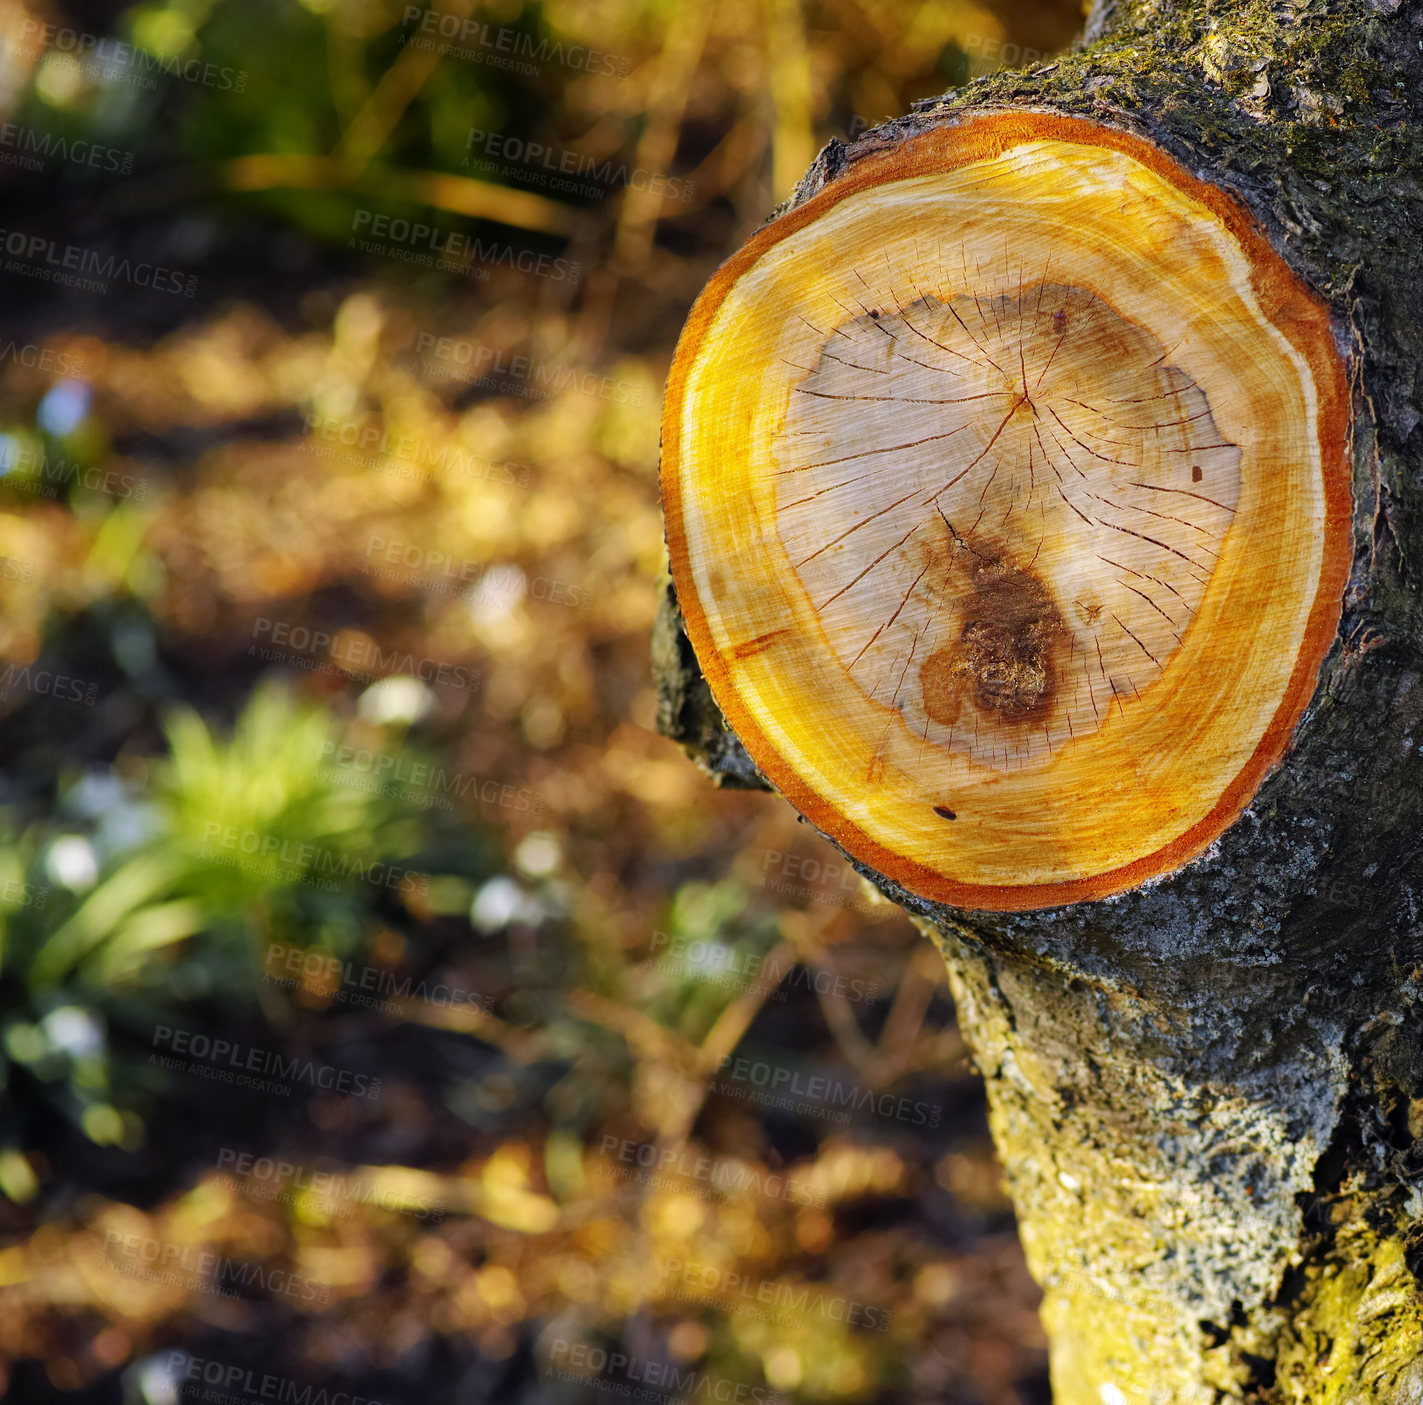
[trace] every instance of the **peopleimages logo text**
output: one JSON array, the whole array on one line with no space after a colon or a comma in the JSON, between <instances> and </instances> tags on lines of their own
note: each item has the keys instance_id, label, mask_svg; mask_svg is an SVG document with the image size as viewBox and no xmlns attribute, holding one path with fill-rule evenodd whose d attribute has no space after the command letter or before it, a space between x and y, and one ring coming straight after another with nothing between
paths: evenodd
<instances>
[{"instance_id":1,"label":"peopleimages logo text","mask_svg":"<svg viewBox=\"0 0 1423 1405\"><path fill-rule=\"evenodd\" d=\"M457 379L483 387L495 387L512 381L530 386L533 398L550 398L553 393L572 389L618 404L641 406L646 398L643 385L612 378L592 370L558 361L547 361L524 354L510 354L477 342L421 331L416 342L417 369L434 376Z\"/></svg>"},{"instance_id":2,"label":"peopleimages logo text","mask_svg":"<svg viewBox=\"0 0 1423 1405\"><path fill-rule=\"evenodd\" d=\"M330 1298L330 1286L278 1267L233 1259L200 1247L110 1230L106 1235L105 1250L107 1258L124 1277L139 1278L172 1286L198 1286L199 1290L230 1298L243 1298L255 1289L273 1296L325 1307Z\"/></svg>"},{"instance_id":3,"label":"peopleimages logo text","mask_svg":"<svg viewBox=\"0 0 1423 1405\"><path fill-rule=\"evenodd\" d=\"M91 278L105 285L95 290L104 291L108 280L115 279L129 285L191 298L196 295L197 277L142 260L137 261L73 244L63 244L46 236L13 229L0 229L0 248L7 257L6 271L36 274L61 283L73 278Z\"/></svg>"},{"instance_id":4,"label":"peopleimages logo text","mask_svg":"<svg viewBox=\"0 0 1423 1405\"><path fill-rule=\"evenodd\" d=\"M249 1086L248 1075L267 1076L333 1092L360 1097L375 1097L379 1095L382 1080L299 1057L287 1057L279 1053L160 1024L154 1029L152 1047L168 1049L191 1060L205 1063L224 1075L222 1081L235 1082L237 1086ZM176 1060L163 1060L164 1066L180 1066ZM150 1062L157 1062L156 1055L150 1055ZM267 1089L271 1091L290 1091L286 1089Z\"/></svg>"},{"instance_id":5,"label":"peopleimages logo text","mask_svg":"<svg viewBox=\"0 0 1423 1405\"><path fill-rule=\"evenodd\" d=\"M283 835L224 825L216 821L206 821L204 827L202 853L211 856L222 850L239 857L262 861L273 874L285 870L291 874L346 881L359 880L378 887L422 893L429 891L429 875L394 864L292 839Z\"/></svg>"},{"instance_id":6,"label":"peopleimages logo text","mask_svg":"<svg viewBox=\"0 0 1423 1405\"><path fill-rule=\"evenodd\" d=\"M226 1147L220 1148L216 1161L222 1180L250 1198L294 1205L304 1196L314 1201L326 1214L334 1218L354 1216L357 1207L371 1205L438 1223L443 1220L445 1211L424 1195L416 1196L383 1186L364 1172L316 1172L298 1163Z\"/></svg>"},{"instance_id":7,"label":"peopleimages logo text","mask_svg":"<svg viewBox=\"0 0 1423 1405\"><path fill-rule=\"evenodd\" d=\"M63 702L92 706L99 698L98 684L90 680L71 676L48 669L7 664L0 676L0 697L8 698L17 690Z\"/></svg>"},{"instance_id":8,"label":"peopleimages logo text","mask_svg":"<svg viewBox=\"0 0 1423 1405\"><path fill-rule=\"evenodd\" d=\"M417 676L424 682L474 692L482 681L479 670L426 657L417 657L394 646L387 650L371 640L350 631L332 633L259 615L253 622L252 639L266 639L279 648L249 645L248 654L275 662L296 663L309 671L336 672L359 679L373 679L397 674Z\"/></svg>"},{"instance_id":9,"label":"peopleimages logo text","mask_svg":"<svg viewBox=\"0 0 1423 1405\"><path fill-rule=\"evenodd\" d=\"M375 789L411 798L423 795L439 799L451 796L462 799L472 796L485 803L539 815L546 804L541 795L528 789L462 772L448 772L442 767L393 754L352 747L329 740L322 745L320 759L328 765L315 773L322 779L335 779L334 773L349 771L370 777Z\"/></svg>"},{"instance_id":10,"label":"peopleimages logo text","mask_svg":"<svg viewBox=\"0 0 1423 1405\"><path fill-rule=\"evenodd\" d=\"M762 1386L751 1385L670 1363L606 1349L583 1342L557 1338L550 1344L548 1373L566 1383L595 1385L609 1393L647 1402L715 1402L719 1405L770 1405L782 1399Z\"/></svg>"},{"instance_id":11,"label":"peopleimages logo text","mask_svg":"<svg viewBox=\"0 0 1423 1405\"><path fill-rule=\"evenodd\" d=\"M715 1265L672 1259L664 1265L664 1283L675 1284L670 1296L693 1302L705 1296L730 1308L746 1308L766 1321L789 1314L805 1318L813 1315L863 1329L888 1332L893 1317L889 1309L825 1291L827 1285L790 1283L757 1278Z\"/></svg>"},{"instance_id":12,"label":"peopleimages logo text","mask_svg":"<svg viewBox=\"0 0 1423 1405\"><path fill-rule=\"evenodd\" d=\"M826 1190L804 1180L749 1165L733 1158L714 1158L680 1149L657 1146L606 1133L601 1139L599 1154L620 1178L637 1180L657 1188L685 1188L685 1181L701 1182L714 1192L732 1194L750 1191L761 1198L786 1200L802 1205L823 1207L827 1201Z\"/></svg>"},{"instance_id":13,"label":"peopleimages logo text","mask_svg":"<svg viewBox=\"0 0 1423 1405\"><path fill-rule=\"evenodd\" d=\"M880 997L879 983L844 976L830 970L813 970L794 960L784 964L769 960L765 954L739 950L716 939L695 939L657 931L653 933L650 951L665 953L659 958L658 965L675 974L687 972L714 984L758 987L769 999L785 1000L790 992L798 988L818 994L856 1001L874 1001Z\"/></svg>"},{"instance_id":14,"label":"peopleimages logo text","mask_svg":"<svg viewBox=\"0 0 1423 1405\"><path fill-rule=\"evenodd\" d=\"M304 981L336 986L337 998L351 999L353 1003L378 1004L397 1009L412 1003L446 1006L468 1006L487 1013L492 1009L494 998L462 987L407 974L402 976L386 968L347 962L327 952L278 944L268 947L264 979L285 986L298 986Z\"/></svg>"},{"instance_id":15,"label":"peopleimages logo text","mask_svg":"<svg viewBox=\"0 0 1423 1405\"><path fill-rule=\"evenodd\" d=\"M622 186L690 204L695 194L694 181L638 167L630 167L625 163L555 148L496 131L472 127L467 134L464 165L484 168L497 159L532 173L558 188L580 189L575 182L555 180L559 177L589 178L579 192L596 197Z\"/></svg>"},{"instance_id":16,"label":"peopleimages logo text","mask_svg":"<svg viewBox=\"0 0 1423 1405\"><path fill-rule=\"evenodd\" d=\"M260 1373L240 1365L171 1350L167 1359L168 1377L179 1383L180 1393L187 1391L189 1383L206 1385L222 1392L221 1399L225 1402L241 1399L279 1402L278 1405L382 1405L375 1398L343 1390L334 1391L264 1372ZM212 1392L203 1392L205 1399Z\"/></svg>"},{"instance_id":17,"label":"peopleimages logo text","mask_svg":"<svg viewBox=\"0 0 1423 1405\"><path fill-rule=\"evenodd\" d=\"M143 477L95 465L86 465L59 455L52 455L41 445L19 444L12 440L0 449L0 478L19 491L47 497L57 497L60 488L75 485L113 497L142 499L146 496L147 484Z\"/></svg>"},{"instance_id":18,"label":"peopleimages logo text","mask_svg":"<svg viewBox=\"0 0 1423 1405\"><path fill-rule=\"evenodd\" d=\"M433 48L459 58L470 58L490 62L491 66L530 67L513 63L514 59L525 58L540 66L549 63L590 74L623 77L631 71L631 60L583 45L535 36L509 27L494 27L476 18L456 15L431 7L406 5L402 24L418 26L407 40L412 47Z\"/></svg>"},{"instance_id":19,"label":"peopleimages logo text","mask_svg":"<svg viewBox=\"0 0 1423 1405\"><path fill-rule=\"evenodd\" d=\"M826 1075L807 1075L779 1064L728 1054L721 1061L718 1067L723 1079L719 1092L769 1105L783 1105L807 1112L816 1109L865 1111L913 1125L938 1127L942 1116L942 1107L872 1089Z\"/></svg>"},{"instance_id":20,"label":"peopleimages logo text","mask_svg":"<svg viewBox=\"0 0 1423 1405\"><path fill-rule=\"evenodd\" d=\"M52 159L116 173L130 174L135 153L99 144L80 138L67 138L55 132L45 132L21 123L7 122L0 124L0 161L33 170L41 170L46 162Z\"/></svg>"},{"instance_id":21,"label":"peopleimages logo text","mask_svg":"<svg viewBox=\"0 0 1423 1405\"><path fill-rule=\"evenodd\" d=\"M529 486L535 476L528 465L498 460L451 443L437 444L411 435L387 430L381 424L310 414L305 417L305 430L314 442L312 446L316 453L407 477L418 477L432 483L439 482L444 474L452 472L507 485ZM342 454L341 448L351 449L354 454Z\"/></svg>"},{"instance_id":22,"label":"peopleimages logo text","mask_svg":"<svg viewBox=\"0 0 1423 1405\"><path fill-rule=\"evenodd\" d=\"M351 243L367 252L379 251L379 245L367 246L367 239L407 249L419 254L428 266L457 268L478 265L502 266L521 272L562 281L576 282L582 274L582 264L577 261L483 240L475 236L404 218L381 215L366 209L358 209L353 216Z\"/></svg>"},{"instance_id":23,"label":"peopleimages logo text","mask_svg":"<svg viewBox=\"0 0 1423 1405\"><path fill-rule=\"evenodd\" d=\"M19 343L12 339L0 343L0 364L17 364L28 368L51 372L61 377L71 378L83 376L86 370L84 359L71 353L35 343Z\"/></svg>"}]
</instances>

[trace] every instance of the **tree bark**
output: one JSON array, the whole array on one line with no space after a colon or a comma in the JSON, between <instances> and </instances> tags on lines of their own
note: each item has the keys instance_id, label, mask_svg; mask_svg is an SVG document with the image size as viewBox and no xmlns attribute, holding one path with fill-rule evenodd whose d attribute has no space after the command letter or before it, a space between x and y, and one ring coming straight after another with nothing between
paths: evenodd
<instances>
[{"instance_id":1,"label":"tree bark","mask_svg":"<svg viewBox=\"0 0 1423 1405\"><path fill-rule=\"evenodd\" d=\"M867 154L966 112L1026 108L1087 117L1145 138L1245 204L1290 266L1330 304L1351 376L1355 551L1340 628L1289 750L1238 821L1201 857L1162 879L1114 898L1032 913L963 912L919 899L862 866L863 875L903 906L945 955L963 1029L987 1083L992 1123L1031 1269L1044 1290L1055 1397L1063 1405L1260 1400L1287 1402L1423 1402L1423 631L1423 387L1423 186L1423 4L1418 0L1098 0L1080 49L1032 73L999 73L921 105L913 114L822 151L786 209L804 202ZM721 785L766 786L702 681L669 585L653 648L664 732L682 742Z\"/></svg>"}]
</instances>

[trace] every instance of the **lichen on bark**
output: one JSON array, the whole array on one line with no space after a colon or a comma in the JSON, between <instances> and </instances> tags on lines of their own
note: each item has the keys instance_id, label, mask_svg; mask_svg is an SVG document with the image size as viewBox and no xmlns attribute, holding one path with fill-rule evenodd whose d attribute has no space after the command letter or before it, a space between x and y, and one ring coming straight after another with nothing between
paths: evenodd
<instances>
[{"instance_id":1,"label":"lichen on bark","mask_svg":"<svg viewBox=\"0 0 1423 1405\"><path fill-rule=\"evenodd\" d=\"M1416 1191L1408 1196L1344 1195L1323 1208L1333 1232L1329 1251L1300 1268L1288 1317L1283 1321L1273 1364L1273 1397L1281 1405L1350 1405L1362 1401L1388 1402L1392 1405L1414 1405L1423 1398L1423 1306L1418 1293L1416 1250L1410 1247L1423 1209Z\"/></svg>"}]
</instances>

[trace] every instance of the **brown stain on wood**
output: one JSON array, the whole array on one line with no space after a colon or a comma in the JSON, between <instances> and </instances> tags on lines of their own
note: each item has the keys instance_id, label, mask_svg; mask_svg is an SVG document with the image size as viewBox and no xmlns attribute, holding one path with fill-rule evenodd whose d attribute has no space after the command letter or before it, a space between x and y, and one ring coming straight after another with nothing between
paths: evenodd
<instances>
[{"instance_id":1,"label":"brown stain on wood","mask_svg":"<svg viewBox=\"0 0 1423 1405\"><path fill-rule=\"evenodd\" d=\"M997 725L1037 724L1052 711L1060 670L1057 655L1067 635L1050 593L1035 575L1000 555L968 547L967 596L957 604L964 619L957 641L932 653L918 672L926 713L945 726L958 722L964 701L970 701Z\"/></svg>"},{"instance_id":2,"label":"brown stain on wood","mask_svg":"<svg viewBox=\"0 0 1423 1405\"><path fill-rule=\"evenodd\" d=\"M788 636L790 631L784 628L761 634L736 646L733 651L734 656L739 659L751 657L762 652L773 644L776 640Z\"/></svg>"}]
</instances>

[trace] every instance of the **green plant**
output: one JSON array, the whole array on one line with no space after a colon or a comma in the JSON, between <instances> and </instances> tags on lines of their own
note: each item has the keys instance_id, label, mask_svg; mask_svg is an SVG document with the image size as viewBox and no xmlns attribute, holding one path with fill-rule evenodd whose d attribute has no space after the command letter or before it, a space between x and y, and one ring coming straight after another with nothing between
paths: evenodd
<instances>
[{"instance_id":1,"label":"green plant","mask_svg":"<svg viewBox=\"0 0 1423 1405\"><path fill-rule=\"evenodd\" d=\"M427 818L385 787L342 784L362 776L324 764L345 734L325 708L296 700L282 687L267 682L256 690L224 741L190 707L174 711L167 724L168 756L153 765L145 786L126 785L111 776L70 787L91 833L77 833L60 818L13 833L0 850L0 1008L0 1059L5 1077L18 1065L96 1142L132 1139L132 1113L115 1107L111 1027L140 1027L185 1002L210 996L239 1008L256 1006L263 952L274 940L350 954L372 928L429 879L411 866L426 836Z\"/></svg>"}]
</instances>

